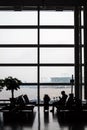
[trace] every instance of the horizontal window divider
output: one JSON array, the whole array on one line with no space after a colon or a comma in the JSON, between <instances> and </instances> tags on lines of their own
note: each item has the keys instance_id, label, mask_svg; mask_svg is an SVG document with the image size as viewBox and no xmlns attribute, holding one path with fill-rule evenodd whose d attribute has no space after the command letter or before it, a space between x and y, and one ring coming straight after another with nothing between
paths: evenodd
<instances>
[{"instance_id":1,"label":"horizontal window divider","mask_svg":"<svg viewBox=\"0 0 87 130\"><path fill-rule=\"evenodd\" d=\"M74 29L74 25L40 25L39 28L42 29Z\"/></svg>"},{"instance_id":2,"label":"horizontal window divider","mask_svg":"<svg viewBox=\"0 0 87 130\"><path fill-rule=\"evenodd\" d=\"M36 25L0 25L0 29L37 29L39 27Z\"/></svg>"},{"instance_id":3,"label":"horizontal window divider","mask_svg":"<svg viewBox=\"0 0 87 130\"><path fill-rule=\"evenodd\" d=\"M0 103L2 101L6 102L7 100L7 102L11 100L9 99L0 99Z\"/></svg>"},{"instance_id":4,"label":"horizontal window divider","mask_svg":"<svg viewBox=\"0 0 87 130\"><path fill-rule=\"evenodd\" d=\"M39 29L37 28L42 29L74 29L75 28L74 25L39 25L41 26L35 25L0 25L0 29ZM83 24L80 28L84 29L82 28L84 28Z\"/></svg>"},{"instance_id":5,"label":"horizontal window divider","mask_svg":"<svg viewBox=\"0 0 87 130\"><path fill-rule=\"evenodd\" d=\"M40 25L39 28L42 29L74 29L75 28L74 25ZM83 28L85 27L83 25L78 28L84 29Z\"/></svg>"},{"instance_id":6,"label":"horizontal window divider","mask_svg":"<svg viewBox=\"0 0 87 130\"><path fill-rule=\"evenodd\" d=\"M57 66L61 67L65 67L63 66L68 67L75 66L75 64L73 63L40 63L39 66L46 67L56 67L54 66L59 67ZM84 66L84 64L81 64L81 66Z\"/></svg>"},{"instance_id":7,"label":"horizontal window divider","mask_svg":"<svg viewBox=\"0 0 87 130\"><path fill-rule=\"evenodd\" d=\"M68 67L75 66L75 64L73 63L40 63L39 66L48 67L52 67L56 66L65 67L63 66ZM84 66L84 64L81 64L81 66Z\"/></svg>"},{"instance_id":8,"label":"horizontal window divider","mask_svg":"<svg viewBox=\"0 0 87 130\"><path fill-rule=\"evenodd\" d=\"M50 47L54 47L52 48L57 47L75 47L75 45L73 44L39 44L41 45L35 44L0 44L0 48L3 47L7 48L8 47L12 47L10 48L17 47L48 47L46 48ZM79 45L82 47L84 47L84 45Z\"/></svg>"},{"instance_id":9,"label":"horizontal window divider","mask_svg":"<svg viewBox=\"0 0 87 130\"><path fill-rule=\"evenodd\" d=\"M45 85L43 86L50 85L48 86L53 85L72 85L69 83L39 83L39 85ZM23 83L20 85L38 85L38 83Z\"/></svg>"},{"instance_id":10,"label":"horizontal window divider","mask_svg":"<svg viewBox=\"0 0 87 130\"><path fill-rule=\"evenodd\" d=\"M6 66L4 67L9 66L21 66L19 67L24 66L32 66L30 67L35 66L40 66L38 67L42 66L45 67L49 67L62 66L60 67L64 66L62 67L66 66L70 67L68 66L75 66L75 64L73 63L39 63L41 64L35 63L0 63L0 66Z\"/></svg>"},{"instance_id":11,"label":"horizontal window divider","mask_svg":"<svg viewBox=\"0 0 87 130\"><path fill-rule=\"evenodd\" d=\"M9 47L13 48L14 47L75 47L75 45L73 44L39 44L41 45L35 44L0 44L0 47L7 47L5 48Z\"/></svg>"},{"instance_id":12,"label":"horizontal window divider","mask_svg":"<svg viewBox=\"0 0 87 130\"><path fill-rule=\"evenodd\" d=\"M65 67L63 66L68 67L75 66L75 64L73 63L39 63L41 64L35 63L0 63L0 67L12 66L16 67L17 66L21 67L24 66L30 66L31 67L35 66L38 67L36 66L43 67L59 67L57 66L61 67ZM81 65L82 66L84 66L83 62Z\"/></svg>"},{"instance_id":13,"label":"horizontal window divider","mask_svg":"<svg viewBox=\"0 0 87 130\"><path fill-rule=\"evenodd\" d=\"M74 63L42 63L38 65L41 65L39 66L48 67L52 67L57 66L55 67L60 66L62 67L63 65L63 67L66 66L74 66Z\"/></svg>"},{"instance_id":14,"label":"horizontal window divider","mask_svg":"<svg viewBox=\"0 0 87 130\"><path fill-rule=\"evenodd\" d=\"M67 48L75 47L75 44L41 44L38 46L43 47L54 47L52 48L57 47L67 47L65 48L69 47ZM84 45L80 45L80 47L84 47Z\"/></svg>"},{"instance_id":15,"label":"horizontal window divider","mask_svg":"<svg viewBox=\"0 0 87 130\"><path fill-rule=\"evenodd\" d=\"M0 67L7 67L11 66L16 67L17 66L21 67L24 66L28 66L33 67L34 66L38 66L38 64L36 63L0 63Z\"/></svg>"},{"instance_id":16,"label":"horizontal window divider","mask_svg":"<svg viewBox=\"0 0 87 130\"><path fill-rule=\"evenodd\" d=\"M40 47L74 47L76 45L72 44L40 44Z\"/></svg>"},{"instance_id":17,"label":"horizontal window divider","mask_svg":"<svg viewBox=\"0 0 87 130\"><path fill-rule=\"evenodd\" d=\"M40 83L40 85L72 85L69 83Z\"/></svg>"},{"instance_id":18,"label":"horizontal window divider","mask_svg":"<svg viewBox=\"0 0 87 130\"><path fill-rule=\"evenodd\" d=\"M81 47L84 47L84 44L82 44Z\"/></svg>"},{"instance_id":19,"label":"horizontal window divider","mask_svg":"<svg viewBox=\"0 0 87 130\"><path fill-rule=\"evenodd\" d=\"M38 45L36 44L0 44L0 47L6 47L4 48L12 47L10 48L19 47L38 47Z\"/></svg>"},{"instance_id":20,"label":"horizontal window divider","mask_svg":"<svg viewBox=\"0 0 87 130\"><path fill-rule=\"evenodd\" d=\"M43 83L39 83L39 85L45 85L43 86L50 85L48 86L53 85L53 86L56 85L62 85L60 86L65 85L71 85L71 83L54 83L50 82L50 83L45 82ZM19 85L27 85L25 86L29 85L33 86L34 85L38 85L38 83L37 82L33 83L35 82L28 82L26 83L22 83ZM81 84L84 85L84 83ZM74 84L73 83L73 85L74 85Z\"/></svg>"}]
</instances>

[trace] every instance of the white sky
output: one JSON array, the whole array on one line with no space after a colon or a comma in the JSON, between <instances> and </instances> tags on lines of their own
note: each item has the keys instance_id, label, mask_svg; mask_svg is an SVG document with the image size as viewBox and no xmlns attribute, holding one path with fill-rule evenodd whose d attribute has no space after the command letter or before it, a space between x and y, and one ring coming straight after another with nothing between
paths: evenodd
<instances>
[{"instance_id":1,"label":"white sky","mask_svg":"<svg viewBox=\"0 0 87 130\"><path fill-rule=\"evenodd\" d=\"M0 63L37 63L37 48L0 48ZM21 30L15 29L0 29L0 44L37 44L37 30L35 29L19 29ZM41 29L40 32L40 44L74 44L74 30L72 29L65 29L67 30L61 29L48 29L50 30L45 29ZM70 63L74 63L74 52L73 48L41 48L40 51L40 62L43 63L65 63L63 62ZM0 25L37 25L37 12L33 11L28 12L28 11L17 12L11 11L7 12L3 11L4 12L0 12ZM74 25L74 15L73 11L69 12L69 11L64 12L50 11L52 12L46 11L48 12L42 11L40 14L40 24L43 25ZM32 82L36 82L37 80L37 67L0 67L0 78L3 78L9 76L17 77L18 78L25 82L26 81ZM47 79L45 78L64 76L70 76L75 73L73 67L41 67L40 70L41 77L40 80L43 81Z\"/></svg>"}]
</instances>

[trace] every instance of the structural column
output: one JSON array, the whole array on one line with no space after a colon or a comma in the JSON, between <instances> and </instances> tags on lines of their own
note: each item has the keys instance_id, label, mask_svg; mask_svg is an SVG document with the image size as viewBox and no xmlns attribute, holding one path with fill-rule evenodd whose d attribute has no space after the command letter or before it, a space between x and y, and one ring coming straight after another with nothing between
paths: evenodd
<instances>
[{"instance_id":1,"label":"structural column","mask_svg":"<svg viewBox=\"0 0 87 130\"><path fill-rule=\"evenodd\" d=\"M82 23L81 24L82 19L81 21L82 17L81 12L81 6L79 9L79 98L82 99L82 27L81 29Z\"/></svg>"},{"instance_id":2,"label":"structural column","mask_svg":"<svg viewBox=\"0 0 87 130\"><path fill-rule=\"evenodd\" d=\"M80 19L81 21L80 16L80 7L78 6L76 6L74 12L74 19L75 29L74 27L75 33L74 31L75 37L75 95L76 97L81 99L82 98L81 94L82 96L82 88L80 84L81 77L81 73L80 64L81 66L80 59L80 40L81 36L80 33L81 35L80 30L80 22L81 24Z\"/></svg>"}]
</instances>

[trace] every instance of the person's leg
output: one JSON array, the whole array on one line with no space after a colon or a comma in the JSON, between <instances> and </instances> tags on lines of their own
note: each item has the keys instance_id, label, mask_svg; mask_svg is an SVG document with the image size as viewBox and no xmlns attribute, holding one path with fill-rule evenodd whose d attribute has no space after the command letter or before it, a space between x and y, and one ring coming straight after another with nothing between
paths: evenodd
<instances>
[{"instance_id":1,"label":"person's leg","mask_svg":"<svg viewBox=\"0 0 87 130\"><path fill-rule=\"evenodd\" d=\"M52 110L51 108L50 112L54 112L54 108L56 104L56 103L55 101L52 105Z\"/></svg>"}]
</instances>

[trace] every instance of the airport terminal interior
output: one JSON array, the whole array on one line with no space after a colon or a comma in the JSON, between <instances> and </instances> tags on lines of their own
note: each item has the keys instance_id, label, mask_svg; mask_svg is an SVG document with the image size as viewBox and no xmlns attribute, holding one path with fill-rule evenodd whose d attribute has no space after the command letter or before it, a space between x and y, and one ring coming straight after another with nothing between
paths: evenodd
<instances>
[{"instance_id":1,"label":"airport terminal interior","mask_svg":"<svg viewBox=\"0 0 87 130\"><path fill-rule=\"evenodd\" d=\"M87 130L87 4L86 0L0 0L0 130L54 130ZM61 96L64 92L67 97L68 102L69 94L73 95L74 101L74 105L68 108L67 102L65 102L64 106L60 107L60 103L59 105L58 102L62 97ZM45 105L45 96L47 96L48 100ZM11 80L11 86L9 85Z\"/></svg>"}]
</instances>

